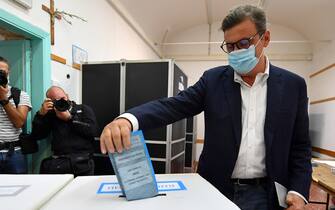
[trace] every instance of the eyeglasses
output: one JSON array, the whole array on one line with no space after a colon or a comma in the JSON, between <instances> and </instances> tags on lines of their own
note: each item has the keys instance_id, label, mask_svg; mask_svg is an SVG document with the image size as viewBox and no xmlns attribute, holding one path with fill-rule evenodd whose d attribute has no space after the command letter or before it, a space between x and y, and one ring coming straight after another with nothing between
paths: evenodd
<instances>
[{"instance_id":1,"label":"eyeglasses","mask_svg":"<svg viewBox=\"0 0 335 210\"><path fill-rule=\"evenodd\" d=\"M261 35L258 31L257 33L249 38L245 38L237 41L237 42L232 43L228 43L224 41L223 42L220 47L225 53L229 53L233 51L234 51L236 45L237 49L247 49L252 45L252 41L258 34Z\"/></svg>"}]
</instances>

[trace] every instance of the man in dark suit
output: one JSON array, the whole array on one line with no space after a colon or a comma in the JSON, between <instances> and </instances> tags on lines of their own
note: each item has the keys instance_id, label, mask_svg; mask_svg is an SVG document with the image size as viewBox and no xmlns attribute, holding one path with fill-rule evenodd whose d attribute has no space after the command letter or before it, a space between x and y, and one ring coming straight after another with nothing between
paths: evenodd
<instances>
[{"instance_id":1,"label":"man in dark suit","mask_svg":"<svg viewBox=\"0 0 335 210\"><path fill-rule=\"evenodd\" d=\"M266 28L266 17L264 11L254 6L244 5L231 10L222 23L222 29L224 33L224 41L221 47L228 55L229 66L220 66L205 72L198 82L175 97L157 100L131 109L113 121L105 127L100 139L102 152L119 152L130 147L130 131L140 129L144 130L172 123L181 119L198 114L204 110L205 116L205 141L203 150L199 160L198 173L212 184L242 209L282 209L278 203L274 181L284 185L288 190L286 201L289 210L303 209L308 198L311 178L311 149L308 129L307 96L306 85L304 79L286 70L273 66L263 52L264 48L268 46L270 39L270 33Z\"/></svg>"}]
</instances>

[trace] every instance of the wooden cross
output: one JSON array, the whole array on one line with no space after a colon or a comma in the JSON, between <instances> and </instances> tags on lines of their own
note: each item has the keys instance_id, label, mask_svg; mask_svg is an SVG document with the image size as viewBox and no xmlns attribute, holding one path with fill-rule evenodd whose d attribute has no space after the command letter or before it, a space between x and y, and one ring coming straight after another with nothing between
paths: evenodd
<instances>
[{"instance_id":1,"label":"wooden cross","mask_svg":"<svg viewBox=\"0 0 335 210\"><path fill-rule=\"evenodd\" d=\"M61 16L55 11L54 4L54 0L50 0L50 8L46 7L48 6L42 5L42 9L48 13L49 13L50 17L50 25L51 41L51 45L54 45L55 33L54 26L55 22L55 18L57 18L59 21L61 18Z\"/></svg>"}]
</instances>

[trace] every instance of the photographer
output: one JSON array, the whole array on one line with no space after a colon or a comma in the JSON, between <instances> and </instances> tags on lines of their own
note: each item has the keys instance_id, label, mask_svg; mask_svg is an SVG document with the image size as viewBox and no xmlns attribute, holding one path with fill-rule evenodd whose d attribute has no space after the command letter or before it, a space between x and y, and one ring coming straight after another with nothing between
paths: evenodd
<instances>
[{"instance_id":1,"label":"photographer","mask_svg":"<svg viewBox=\"0 0 335 210\"><path fill-rule=\"evenodd\" d=\"M0 56L0 174L20 174L27 173L27 161L25 156L21 152L21 148L19 142L19 137L22 131L21 127L22 128L26 121L28 112L31 110L31 106L30 99L27 93L17 88L9 86L8 83L10 70L8 61L4 58Z\"/></svg>"},{"instance_id":2,"label":"photographer","mask_svg":"<svg viewBox=\"0 0 335 210\"><path fill-rule=\"evenodd\" d=\"M85 105L81 105L69 100L67 95L63 89L56 86L51 86L46 93L46 97L40 109L36 114L33 121L32 133L33 139L42 139L47 137L51 132L52 136L51 146L52 146L53 155L43 160L41 164L40 173L45 174L56 174L71 173L76 176L81 175L93 175L94 171L94 162L91 156L94 150L93 143L97 128L96 118L91 108Z\"/></svg>"}]
</instances>

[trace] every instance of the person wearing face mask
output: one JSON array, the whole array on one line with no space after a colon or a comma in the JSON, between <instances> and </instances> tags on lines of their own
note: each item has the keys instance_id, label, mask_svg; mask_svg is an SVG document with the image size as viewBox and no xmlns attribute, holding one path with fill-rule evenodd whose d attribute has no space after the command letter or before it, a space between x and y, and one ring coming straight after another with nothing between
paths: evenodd
<instances>
[{"instance_id":1,"label":"person wearing face mask","mask_svg":"<svg viewBox=\"0 0 335 210\"><path fill-rule=\"evenodd\" d=\"M52 86L47 90L45 99L39 111L35 115L32 126L31 139L37 140L47 138L51 133L51 148L53 155L43 160L41 164L40 171L41 174L62 174L69 173L77 176L94 174L94 162L92 158L92 155L94 151L93 143L97 130L97 124L95 115L93 111L89 106L82 104L77 104L73 101L70 101L68 96L62 88L57 86Z\"/></svg>"},{"instance_id":2,"label":"person wearing face mask","mask_svg":"<svg viewBox=\"0 0 335 210\"><path fill-rule=\"evenodd\" d=\"M266 26L266 16L264 11L256 6L244 5L232 9L222 22L222 29L224 33L224 41L221 47L228 56L229 65L216 67L205 72L197 83L173 97L153 101L128 110L106 126L101 134L100 143L102 153L111 152L120 152L130 147L129 132L139 129L144 130L166 125L185 118L204 112L205 120L205 138L203 150L200 157L197 172L230 199L243 210L266 210L283 209L278 202L274 182L278 182L287 188L288 192L284 197L289 210L303 209L308 200L312 169L311 164L311 147L309 137L306 84L303 78L289 71L272 65L263 52L270 42L270 33Z\"/></svg>"},{"instance_id":3,"label":"person wearing face mask","mask_svg":"<svg viewBox=\"0 0 335 210\"><path fill-rule=\"evenodd\" d=\"M19 138L23 127L26 121L28 113L31 109L31 104L29 96L27 93L9 85L9 77L10 71L9 62L4 58L0 56L0 174L24 174L28 172L27 165L27 161L26 156L21 153L21 148Z\"/></svg>"}]
</instances>

